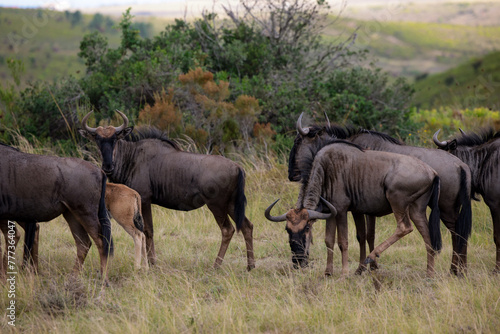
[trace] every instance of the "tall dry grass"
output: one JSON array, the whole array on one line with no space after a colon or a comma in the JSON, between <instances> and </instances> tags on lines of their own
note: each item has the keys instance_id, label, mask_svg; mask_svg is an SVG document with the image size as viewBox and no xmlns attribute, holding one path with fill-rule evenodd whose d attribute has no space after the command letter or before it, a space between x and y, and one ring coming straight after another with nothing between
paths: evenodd
<instances>
[{"instance_id":1,"label":"tall dry grass","mask_svg":"<svg viewBox=\"0 0 500 334\"><path fill-rule=\"evenodd\" d=\"M241 234L234 235L221 269L212 268L222 235L208 208L185 213L154 207L155 237L158 263L148 271L135 272L133 268L133 241L117 224L112 225L116 251L109 269L110 287L102 289L99 277L99 261L96 249L92 247L86 260L82 274L76 278L70 275L76 253L76 248L68 227L62 217L41 225L40 258L40 274L35 277L24 273L17 276L16 289L17 320L15 329L8 325L4 316L0 323L0 332L77 333L292 333L300 332L339 333L377 332L382 333L463 333L467 332L494 333L500 329L500 276L492 274L495 247L493 242L491 218L484 203L474 203L474 227L469 249L469 274L461 279L448 275L451 257L450 234L442 227L444 247L436 263L436 277L431 279L425 276L426 255L422 239L416 230L389 248L379 259L380 270L354 277L359 254L353 222L349 222L350 260L350 277L340 280L340 252L335 248L335 271L333 277L327 278L322 275L326 264L326 248L324 244L324 221L315 223L310 268L293 270L284 224L265 221L263 211L275 198L282 198L274 210L283 212L295 204L299 185L287 182L287 166L278 163L278 157L262 152L251 157L238 155L231 156L245 167L247 175L246 191L248 199L247 214L254 225L256 268L250 272L246 271L245 245ZM391 215L379 220L377 224L377 243L393 233L396 223ZM8 299L4 286L0 291L0 309L6 310ZM20 249L16 254L19 265L22 257Z\"/></svg>"}]
</instances>

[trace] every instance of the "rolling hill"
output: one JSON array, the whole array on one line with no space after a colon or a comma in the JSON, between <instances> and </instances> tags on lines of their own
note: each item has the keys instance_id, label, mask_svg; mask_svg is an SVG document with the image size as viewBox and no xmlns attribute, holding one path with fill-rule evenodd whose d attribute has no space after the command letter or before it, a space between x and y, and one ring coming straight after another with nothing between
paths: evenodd
<instances>
[{"instance_id":1,"label":"rolling hill","mask_svg":"<svg viewBox=\"0 0 500 334\"><path fill-rule=\"evenodd\" d=\"M415 83L416 93L414 101L416 106L424 108L434 108L440 106L452 106L458 109L475 108L473 107L483 106L493 110L500 110L500 51L496 51L482 57L477 57L449 70L423 78Z\"/></svg>"},{"instance_id":2,"label":"rolling hill","mask_svg":"<svg viewBox=\"0 0 500 334\"><path fill-rule=\"evenodd\" d=\"M83 35L91 31L88 26L94 15L82 15L74 18L75 13L50 11L39 9L24 9L0 8L0 59L0 77L3 82L11 80L10 72L7 66L7 59L21 59L24 65L25 72L21 79L25 82L39 79L51 81L71 74L77 76L86 69L83 63L78 57L79 47ZM104 33L108 38L110 45L118 45L120 36L117 30L108 29Z\"/></svg>"}]
</instances>

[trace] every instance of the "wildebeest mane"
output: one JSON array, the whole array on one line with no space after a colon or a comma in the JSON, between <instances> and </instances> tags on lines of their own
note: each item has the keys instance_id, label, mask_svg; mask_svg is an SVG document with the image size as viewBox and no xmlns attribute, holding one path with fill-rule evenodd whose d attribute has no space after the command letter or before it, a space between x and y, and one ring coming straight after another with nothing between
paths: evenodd
<instances>
[{"instance_id":1,"label":"wildebeest mane","mask_svg":"<svg viewBox=\"0 0 500 334\"><path fill-rule=\"evenodd\" d=\"M20 150L16 148L6 144L0 142L0 145L3 146L4 146L11 149L15 150L19 152L21 152Z\"/></svg>"},{"instance_id":2,"label":"wildebeest mane","mask_svg":"<svg viewBox=\"0 0 500 334\"><path fill-rule=\"evenodd\" d=\"M495 132L495 131L492 127L483 129L478 133L471 132L461 136L461 137L456 138L457 145L462 146L477 146L485 143L491 140L495 139L500 138L500 131Z\"/></svg>"},{"instance_id":3,"label":"wildebeest mane","mask_svg":"<svg viewBox=\"0 0 500 334\"><path fill-rule=\"evenodd\" d=\"M170 140L164 132L155 127L149 126L143 126L139 127L136 127L134 132L130 133L125 139L126 141L133 142L138 142L145 139L156 139L161 141L167 143L177 150L181 150L180 148L174 141Z\"/></svg>"},{"instance_id":4,"label":"wildebeest mane","mask_svg":"<svg viewBox=\"0 0 500 334\"><path fill-rule=\"evenodd\" d=\"M310 175L315 157L317 153L324 147L336 144L345 144L358 149L361 151L364 151L364 149L358 145L348 141L340 139L333 138L323 141L318 140L314 142L314 145L309 146L309 154L301 158L299 163L300 167L299 168L301 172L301 181L304 186L307 185Z\"/></svg>"},{"instance_id":5,"label":"wildebeest mane","mask_svg":"<svg viewBox=\"0 0 500 334\"><path fill-rule=\"evenodd\" d=\"M329 136L334 137L340 139L346 139L359 133L361 130L360 128L356 128L353 126L341 126L333 124L335 125L325 126L325 130Z\"/></svg>"},{"instance_id":6,"label":"wildebeest mane","mask_svg":"<svg viewBox=\"0 0 500 334\"><path fill-rule=\"evenodd\" d=\"M391 143L398 145L404 145L404 143L399 140L388 135L380 132L366 129L362 128L357 128L353 126L343 126L336 125L325 126L325 130L329 136L335 137L339 139L348 139L351 137L361 134L369 134L380 138Z\"/></svg>"},{"instance_id":7,"label":"wildebeest mane","mask_svg":"<svg viewBox=\"0 0 500 334\"><path fill-rule=\"evenodd\" d=\"M365 133L373 135L379 137L384 140L397 145L406 145L401 141L384 133L379 132L371 130L362 129L361 128L360 133Z\"/></svg>"}]
</instances>

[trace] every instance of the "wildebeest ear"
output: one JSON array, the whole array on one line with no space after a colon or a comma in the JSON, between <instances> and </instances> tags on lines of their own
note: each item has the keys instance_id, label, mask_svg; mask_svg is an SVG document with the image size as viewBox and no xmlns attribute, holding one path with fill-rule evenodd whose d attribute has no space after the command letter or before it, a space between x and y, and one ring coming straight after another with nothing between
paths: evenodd
<instances>
[{"instance_id":1,"label":"wildebeest ear","mask_svg":"<svg viewBox=\"0 0 500 334\"><path fill-rule=\"evenodd\" d=\"M450 141L448 145L448 148L446 149L451 150L456 150L457 146L457 141L458 140L454 139Z\"/></svg>"},{"instance_id":2,"label":"wildebeest ear","mask_svg":"<svg viewBox=\"0 0 500 334\"><path fill-rule=\"evenodd\" d=\"M97 134L88 131L84 129L80 129L79 127L78 131L80 135L90 140L94 140L96 135Z\"/></svg>"},{"instance_id":3,"label":"wildebeest ear","mask_svg":"<svg viewBox=\"0 0 500 334\"><path fill-rule=\"evenodd\" d=\"M133 128L133 125L132 127L128 127L116 134L118 140L119 139L120 139L124 138L132 132Z\"/></svg>"}]
</instances>

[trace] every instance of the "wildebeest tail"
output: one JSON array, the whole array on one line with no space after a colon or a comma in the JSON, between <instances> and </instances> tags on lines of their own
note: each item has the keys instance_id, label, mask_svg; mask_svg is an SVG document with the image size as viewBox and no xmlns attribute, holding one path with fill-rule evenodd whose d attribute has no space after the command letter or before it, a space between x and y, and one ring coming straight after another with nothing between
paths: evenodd
<instances>
[{"instance_id":1,"label":"wildebeest tail","mask_svg":"<svg viewBox=\"0 0 500 334\"><path fill-rule=\"evenodd\" d=\"M108 212L106 208L105 202L106 184L107 178L105 174L101 172L102 176L102 184L100 202L99 200L98 216L101 227L101 235L103 242L104 248L107 255L113 255L114 249L112 237L111 232L111 224Z\"/></svg>"},{"instance_id":2,"label":"wildebeest tail","mask_svg":"<svg viewBox=\"0 0 500 334\"><path fill-rule=\"evenodd\" d=\"M134 209L134 216L133 220L135 227L141 231L142 232L144 232L144 223L143 218L141 214L140 205L139 199L137 198L136 206Z\"/></svg>"},{"instance_id":3,"label":"wildebeest tail","mask_svg":"<svg viewBox=\"0 0 500 334\"><path fill-rule=\"evenodd\" d=\"M467 175L465 170L461 168L460 188L458 198L458 205L461 205L459 216L455 226L455 236L457 243L457 248L458 252L461 252L463 247L467 244L467 241L471 233L472 225L472 216L471 199L469 193L469 188L467 182Z\"/></svg>"},{"instance_id":4,"label":"wildebeest tail","mask_svg":"<svg viewBox=\"0 0 500 334\"><path fill-rule=\"evenodd\" d=\"M429 219L429 231L431 242L432 248L436 251L440 251L442 247L442 241L440 229L440 210L438 205L440 190L440 181L439 176L435 176L432 187L432 194L428 205L431 209L431 213Z\"/></svg>"},{"instance_id":5,"label":"wildebeest tail","mask_svg":"<svg viewBox=\"0 0 500 334\"><path fill-rule=\"evenodd\" d=\"M247 201L244 191L245 185L245 174L243 170L239 168L236 193L234 208L234 213L236 228L238 232L241 228L245 217L245 209Z\"/></svg>"}]
</instances>

